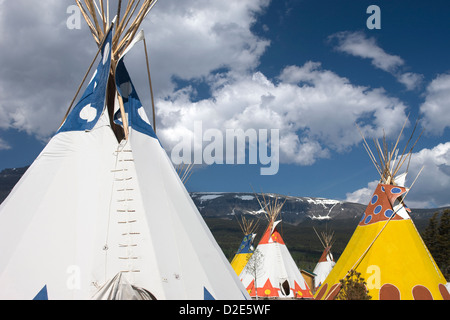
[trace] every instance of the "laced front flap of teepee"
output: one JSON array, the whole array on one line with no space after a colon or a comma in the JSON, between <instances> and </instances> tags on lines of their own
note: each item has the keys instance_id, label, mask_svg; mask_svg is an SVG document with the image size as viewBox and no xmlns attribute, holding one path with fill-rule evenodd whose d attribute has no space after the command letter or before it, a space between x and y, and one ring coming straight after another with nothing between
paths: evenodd
<instances>
[{"instance_id":1,"label":"laced front flap of teepee","mask_svg":"<svg viewBox=\"0 0 450 320\"><path fill-rule=\"evenodd\" d=\"M139 229L139 223L136 211L136 193L137 193L135 180L136 178L134 166L133 152L124 139L119 146L117 152L117 165L114 182L114 192L116 195L116 222L119 226L119 233L118 237L120 242L118 244L121 253L118 258L123 266L120 272L129 274L129 280L132 281L134 273L139 273L139 257L136 251L140 234Z\"/></svg>"},{"instance_id":2,"label":"laced front flap of teepee","mask_svg":"<svg viewBox=\"0 0 450 320\"><path fill-rule=\"evenodd\" d=\"M139 204L139 196L136 173L134 163L133 155L130 144L127 140L122 140L115 153L116 160L114 169L111 170L113 175L113 182L111 194L107 236L103 250L105 254L104 284L94 296L93 299L117 299L127 297L135 299L145 298L148 296L155 297L145 288L140 288L135 284L139 282L139 276L142 271L142 228L145 222L140 220L143 217L142 208ZM145 293L143 296L140 291Z\"/></svg>"}]
</instances>

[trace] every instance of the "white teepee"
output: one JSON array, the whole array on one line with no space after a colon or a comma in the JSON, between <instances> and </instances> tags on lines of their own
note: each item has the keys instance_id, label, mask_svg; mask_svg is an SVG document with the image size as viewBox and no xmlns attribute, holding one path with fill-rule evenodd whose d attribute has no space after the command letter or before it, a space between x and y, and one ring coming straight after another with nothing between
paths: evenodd
<instances>
[{"instance_id":1,"label":"white teepee","mask_svg":"<svg viewBox=\"0 0 450 320\"><path fill-rule=\"evenodd\" d=\"M334 266L335 262L331 250L333 239L333 233L322 232L320 236L314 228L314 230L316 233L324 248L324 250L320 258L313 271L315 275L314 280L314 284L315 290L321 285L328 275Z\"/></svg>"},{"instance_id":2,"label":"white teepee","mask_svg":"<svg viewBox=\"0 0 450 320\"><path fill-rule=\"evenodd\" d=\"M263 195L264 205L260 203L269 220L269 224L258 245L254 253L239 276L244 285L251 297L278 298L312 298L312 293L291 255L278 229L280 225L281 220L276 220L279 215L285 202L279 202L276 196L273 200L269 200Z\"/></svg>"},{"instance_id":3,"label":"white teepee","mask_svg":"<svg viewBox=\"0 0 450 320\"><path fill-rule=\"evenodd\" d=\"M243 299L249 297L199 213L161 145L145 113L125 66L124 56L144 34L135 32L155 1L145 1L128 29L124 28L139 4L129 0L124 15L109 28L102 0L99 7L93 0L85 1L86 9L77 1L99 46L100 62L82 97L68 114L60 128L12 191L0 207L0 299ZM96 10L101 13L99 23Z\"/></svg>"}]
</instances>

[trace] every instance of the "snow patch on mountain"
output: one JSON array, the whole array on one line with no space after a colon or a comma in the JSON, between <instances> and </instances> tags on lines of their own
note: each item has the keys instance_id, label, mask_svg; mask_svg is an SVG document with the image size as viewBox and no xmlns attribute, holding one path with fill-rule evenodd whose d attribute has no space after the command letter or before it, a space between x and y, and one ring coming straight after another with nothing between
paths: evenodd
<instances>
[{"instance_id":1,"label":"snow patch on mountain","mask_svg":"<svg viewBox=\"0 0 450 320\"><path fill-rule=\"evenodd\" d=\"M255 197L250 195L237 195L234 197L242 200L249 201L255 199Z\"/></svg>"},{"instance_id":2,"label":"snow patch on mountain","mask_svg":"<svg viewBox=\"0 0 450 320\"><path fill-rule=\"evenodd\" d=\"M321 205L325 207L326 207L329 205L333 205L333 206L339 203L343 203L340 201L331 199L319 198L309 198L307 197L305 198L308 203L317 205Z\"/></svg>"}]
</instances>

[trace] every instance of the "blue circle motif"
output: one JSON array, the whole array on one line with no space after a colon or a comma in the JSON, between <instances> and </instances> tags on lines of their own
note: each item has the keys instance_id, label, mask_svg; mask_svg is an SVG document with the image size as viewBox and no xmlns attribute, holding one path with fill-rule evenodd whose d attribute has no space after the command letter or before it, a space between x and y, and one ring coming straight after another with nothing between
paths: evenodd
<instances>
[{"instance_id":1,"label":"blue circle motif","mask_svg":"<svg viewBox=\"0 0 450 320\"><path fill-rule=\"evenodd\" d=\"M384 215L388 218L390 218L393 214L394 213L393 210L389 209L387 209L384 213Z\"/></svg>"},{"instance_id":2,"label":"blue circle motif","mask_svg":"<svg viewBox=\"0 0 450 320\"><path fill-rule=\"evenodd\" d=\"M374 214L377 214L381 212L382 208L381 204L380 206L379 204L376 208L375 206L374 212L373 210Z\"/></svg>"},{"instance_id":3,"label":"blue circle motif","mask_svg":"<svg viewBox=\"0 0 450 320\"><path fill-rule=\"evenodd\" d=\"M376 203L378 199L378 196L376 195L374 195L371 201L371 203L372 205Z\"/></svg>"},{"instance_id":4,"label":"blue circle motif","mask_svg":"<svg viewBox=\"0 0 450 320\"><path fill-rule=\"evenodd\" d=\"M371 221L372 217L371 215L368 215L365 220L364 223L367 224Z\"/></svg>"},{"instance_id":5,"label":"blue circle motif","mask_svg":"<svg viewBox=\"0 0 450 320\"><path fill-rule=\"evenodd\" d=\"M396 187L391 189L391 193L396 194L398 194L402 192L403 191L399 188Z\"/></svg>"}]
</instances>

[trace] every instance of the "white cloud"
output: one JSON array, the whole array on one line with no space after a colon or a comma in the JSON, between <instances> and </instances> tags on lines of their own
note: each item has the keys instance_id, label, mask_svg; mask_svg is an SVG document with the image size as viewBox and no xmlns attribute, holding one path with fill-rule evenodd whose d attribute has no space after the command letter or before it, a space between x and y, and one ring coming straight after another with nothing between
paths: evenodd
<instances>
[{"instance_id":1,"label":"white cloud","mask_svg":"<svg viewBox=\"0 0 450 320\"><path fill-rule=\"evenodd\" d=\"M143 25L143 29L148 30L147 36L151 61L155 62L152 66L152 71L157 79L158 92L164 96L173 90L172 77L176 77L187 80L205 78L214 70L225 68L241 73L253 69L258 66L260 58L271 42L255 35L251 30L252 25L256 22L257 15L262 13L268 6L270 0L257 0L243 1L237 0L225 1L185 0L181 3L176 1L160 1L150 14Z\"/></svg>"},{"instance_id":2,"label":"white cloud","mask_svg":"<svg viewBox=\"0 0 450 320\"><path fill-rule=\"evenodd\" d=\"M270 80L255 70L270 42L252 33L251 28L257 17L269 4L268 0L213 2L202 0L185 0L182 4L166 1L159 1L141 28L148 30L147 37L154 88L157 95L158 132L169 147L173 146L184 132L191 130L194 121L201 120L211 128L280 128L281 157L285 163L312 164L318 159L329 157L331 151L346 151L361 140L354 123L359 123L367 137L379 137L383 127L388 135L397 130L398 122L405 119L405 106L398 100L389 96L382 90L352 85L349 80L321 67L320 63L309 62L301 66L291 66L284 69L278 79ZM71 1L53 1L51 6L36 2L27 7L22 0L7 3L2 7L0 23L4 31L0 37L2 52L0 83L0 111L5 117L1 128L17 128L44 139L53 133L59 124L95 50L95 45L83 21L82 30L70 30L66 28L67 8ZM175 91L173 77L206 84L211 90L211 98L195 101L194 87L184 87ZM127 60L131 72L141 70L143 61L132 56L142 54L138 47ZM149 92L145 72L136 72L135 84L139 92ZM143 98L148 106L148 98L142 93Z\"/></svg>"},{"instance_id":3,"label":"white cloud","mask_svg":"<svg viewBox=\"0 0 450 320\"><path fill-rule=\"evenodd\" d=\"M330 42L337 38L338 43L335 49L342 52L358 57L371 60L371 62L375 67L392 74L400 83L404 84L407 89L410 90L416 89L422 82L423 76L415 73L401 71L405 64L405 61L399 56L390 54L384 51L376 42L375 38L367 38L363 32L349 32L347 31L334 34L329 37Z\"/></svg>"},{"instance_id":4,"label":"white cloud","mask_svg":"<svg viewBox=\"0 0 450 320\"><path fill-rule=\"evenodd\" d=\"M439 135L442 134L445 129L450 126L450 74L440 74L427 87L425 96L426 96L425 102L421 105L420 110L421 114L423 115L422 124L426 131L426 132Z\"/></svg>"},{"instance_id":5,"label":"white cloud","mask_svg":"<svg viewBox=\"0 0 450 320\"><path fill-rule=\"evenodd\" d=\"M65 112L95 52L95 45L86 29L72 31L67 29L66 24L67 15L66 10L72 1L49 0L45 2L35 1L18 0L3 3L0 9L0 46L2 54L0 61L0 111L2 115L1 129L14 128L34 135L44 140L55 131L60 123Z\"/></svg>"},{"instance_id":6,"label":"white cloud","mask_svg":"<svg viewBox=\"0 0 450 320\"><path fill-rule=\"evenodd\" d=\"M341 32L331 35L330 39L336 38L340 44L335 48L339 51L347 53L351 55L363 58L370 59L372 64L376 67L388 72L395 72L400 66L404 65L404 60L399 56L388 54L381 48L377 44L374 38L368 38L361 32Z\"/></svg>"},{"instance_id":7,"label":"white cloud","mask_svg":"<svg viewBox=\"0 0 450 320\"><path fill-rule=\"evenodd\" d=\"M413 186L404 200L410 208L430 208L448 206L450 205L450 199L448 190L450 190L450 142L446 142L438 145L430 149L425 148L412 154L405 185L407 187ZM358 203L367 204L376 187L378 181L371 181L368 186L346 194L346 201L356 202Z\"/></svg>"},{"instance_id":8,"label":"white cloud","mask_svg":"<svg viewBox=\"0 0 450 320\"><path fill-rule=\"evenodd\" d=\"M413 90L417 88L421 85L422 82L424 77L422 75L415 73L410 72L406 72L404 73L400 73L396 75L397 80L405 86L407 90Z\"/></svg>"},{"instance_id":9,"label":"white cloud","mask_svg":"<svg viewBox=\"0 0 450 320\"><path fill-rule=\"evenodd\" d=\"M367 205L373 194L379 182L380 181L376 180L368 183L367 187L362 188L355 191L354 192L346 193L346 197L345 201L347 201Z\"/></svg>"},{"instance_id":10,"label":"white cloud","mask_svg":"<svg viewBox=\"0 0 450 320\"><path fill-rule=\"evenodd\" d=\"M186 0L181 4L168 1L159 2L142 26L147 31L147 43L149 48L153 82L157 95L158 133L169 149L184 135L191 132L194 121L202 120L205 128L242 128L280 128L281 161L309 166L321 158L329 157L332 151L345 152L361 140L354 123L360 125L366 137L381 137L383 128L387 135L396 135L405 118L405 105L398 99L388 96L384 90L353 85L350 81L329 70L324 70L318 62L308 62L301 66L289 66L282 70L278 78L271 80L256 70L262 55L271 42L256 35L250 30L258 15L268 7L269 0L213 2L202 0ZM2 52L0 83L0 111L6 119L0 125L2 129L15 128L44 138L53 133L59 124L96 48L88 30L83 21L82 30L70 30L66 28L67 8L73 2L53 0L51 6L38 2L25 6L25 0L5 3L1 10L0 26L4 31L0 36ZM357 49L356 40L347 35L347 50L353 49L354 54L370 57L378 67L392 70L404 63L401 58L384 53L373 40L363 42ZM211 98L195 99L195 88L187 86L176 90L172 77L205 83L211 92ZM134 82L139 92L147 92L146 72L138 72ZM133 54L144 54L137 49L127 60L130 69L140 71L144 60L134 59ZM367 52L367 42L376 54ZM405 75L406 82L415 77Z\"/></svg>"},{"instance_id":11,"label":"white cloud","mask_svg":"<svg viewBox=\"0 0 450 320\"><path fill-rule=\"evenodd\" d=\"M232 73L221 75L220 86L212 86L212 97L195 102L190 99L191 87L183 88L168 99L158 101L158 118L163 126L158 133L165 146L170 149L188 133L193 131L193 121L203 121L204 125L213 128L219 128L223 131L228 128L255 129L269 129L276 128L280 130L280 160L285 163L293 163L303 165L313 164L317 159L329 157L331 151L344 152L362 140L354 123L359 124L367 137L381 137L383 128L388 136L398 134L399 126L406 118L405 112L406 106L396 99L388 96L383 90L352 85L348 79L339 76L331 71L322 69L320 63L308 62L301 67L295 66L286 67L275 81L268 80L261 72L237 76Z\"/></svg>"},{"instance_id":12,"label":"white cloud","mask_svg":"<svg viewBox=\"0 0 450 320\"><path fill-rule=\"evenodd\" d=\"M418 177L407 197L407 202L409 207L417 206L424 207L435 207L450 206L450 200L449 194L450 186L450 142L446 142L438 145L430 149L425 148L413 154L410 165L406 185L410 186L423 166L423 170Z\"/></svg>"},{"instance_id":13,"label":"white cloud","mask_svg":"<svg viewBox=\"0 0 450 320\"><path fill-rule=\"evenodd\" d=\"M11 147L4 139L0 138L0 150L6 150L11 149Z\"/></svg>"},{"instance_id":14,"label":"white cloud","mask_svg":"<svg viewBox=\"0 0 450 320\"><path fill-rule=\"evenodd\" d=\"M83 20L81 30L68 30L66 22L70 15L66 11L68 6L74 3L70 0L50 0L45 2L21 0L4 2L0 10L0 47L2 51L0 82L0 111L3 117L0 129L14 128L35 135L44 140L56 130L68 106L96 51L95 44ZM257 17L268 5L269 0L262 0L214 2L202 0L185 0L181 3L170 1L160 1L155 7L142 26L147 32L147 43L149 48L153 82L156 94L162 96L170 94L174 88L173 77L189 80L207 78L213 70L224 68L238 72L244 72L256 67L269 42L254 35L250 30ZM139 92L148 93L148 84L145 72L140 72L144 63L142 47L137 47L127 60L130 69L139 70L135 79ZM142 59L133 59L137 55ZM112 0L111 7L116 6Z\"/></svg>"}]
</instances>

